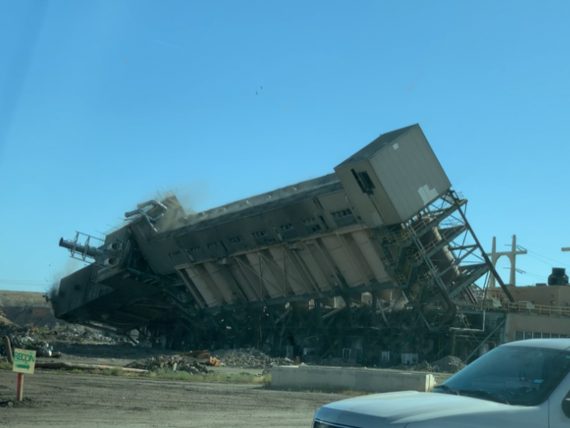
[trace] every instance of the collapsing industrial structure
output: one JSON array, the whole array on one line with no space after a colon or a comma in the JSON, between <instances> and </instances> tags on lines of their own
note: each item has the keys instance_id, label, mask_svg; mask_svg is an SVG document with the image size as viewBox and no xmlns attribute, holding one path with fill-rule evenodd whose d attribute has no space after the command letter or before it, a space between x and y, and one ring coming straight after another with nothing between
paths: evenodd
<instances>
[{"instance_id":1,"label":"collapsing industrial structure","mask_svg":"<svg viewBox=\"0 0 570 428\"><path fill-rule=\"evenodd\" d=\"M471 228L465 214L467 201L451 189L451 184L418 124L382 135L334 169L334 173L203 212L187 214L173 195L139 204L136 210L124 214L128 221L97 243L95 238L78 233L73 240L60 239L60 246L70 249L72 256L91 262L88 266L62 279L58 289L50 296L56 318L123 334L169 348L238 347L254 346L272 354L309 359L342 358L369 364L393 364L454 354L469 357L484 343L501 343L506 321L505 308L514 303L512 294L502 281ZM491 274L502 288L488 294L485 284Z\"/></svg>"}]
</instances>

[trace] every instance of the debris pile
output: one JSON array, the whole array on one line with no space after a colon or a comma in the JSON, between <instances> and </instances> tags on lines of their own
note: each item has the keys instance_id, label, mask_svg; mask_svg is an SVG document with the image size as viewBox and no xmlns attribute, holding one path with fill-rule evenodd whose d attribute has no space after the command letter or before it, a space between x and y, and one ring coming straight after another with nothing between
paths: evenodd
<instances>
[{"instance_id":1,"label":"debris pile","mask_svg":"<svg viewBox=\"0 0 570 428\"><path fill-rule=\"evenodd\" d=\"M211 356L207 350L200 350L198 351L192 351L181 354L183 356L188 358L192 358L196 359L198 363L202 365L213 366L219 366L223 364L215 357Z\"/></svg>"},{"instance_id":2,"label":"debris pile","mask_svg":"<svg viewBox=\"0 0 570 428\"><path fill-rule=\"evenodd\" d=\"M453 356L447 356L437 361L432 363L434 373L435 372L456 373L465 367L465 365L461 359L457 357Z\"/></svg>"},{"instance_id":3,"label":"debris pile","mask_svg":"<svg viewBox=\"0 0 570 428\"><path fill-rule=\"evenodd\" d=\"M125 341L125 339L117 336L104 334L96 330L90 329L85 326L66 324L53 327L41 327L31 326L16 328L14 332L21 337L23 336L30 337L35 341L39 340L48 341L54 341L78 344L85 343L110 344Z\"/></svg>"},{"instance_id":4,"label":"debris pile","mask_svg":"<svg viewBox=\"0 0 570 428\"><path fill-rule=\"evenodd\" d=\"M205 366L206 365L200 364L198 359L187 355L188 354L179 354L177 355L162 355L154 356L129 363L124 367L131 368L142 369L150 371L156 371L163 369L174 371L184 371L193 374L204 374L209 372Z\"/></svg>"},{"instance_id":5,"label":"debris pile","mask_svg":"<svg viewBox=\"0 0 570 428\"><path fill-rule=\"evenodd\" d=\"M49 357L58 358L62 356L62 353L54 351L53 347L47 342L43 340L36 340L32 337L28 336L21 337L16 335L11 336L11 344L13 348L27 349L36 351L36 357Z\"/></svg>"},{"instance_id":6,"label":"debris pile","mask_svg":"<svg viewBox=\"0 0 570 428\"><path fill-rule=\"evenodd\" d=\"M91 344L113 344L127 340L118 336L102 334L101 332L81 326L68 324L64 325L58 325L54 327L46 327L28 326L20 327L6 319L9 322L4 322L4 317L0 316L0 337L9 336L13 348L18 348L31 350L35 350L38 357L51 357L58 358L62 356L61 352L54 351L52 343ZM4 353L2 348L0 353Z\"/></svg>"},{"instance_id":7,"label":"debris pile","mask_svg":"<svg viewBox=\"0 0 570 428\"><path fill-rule=\"evenodd\" d=\"M265 369L275 365L294 365L293 361L287 358L272 358L260 351L252 348L253 349L240 349L218 350L211 353L222 363L220 364L230 367L235 367L253 369Z\"/></svg>"}]
</instances>

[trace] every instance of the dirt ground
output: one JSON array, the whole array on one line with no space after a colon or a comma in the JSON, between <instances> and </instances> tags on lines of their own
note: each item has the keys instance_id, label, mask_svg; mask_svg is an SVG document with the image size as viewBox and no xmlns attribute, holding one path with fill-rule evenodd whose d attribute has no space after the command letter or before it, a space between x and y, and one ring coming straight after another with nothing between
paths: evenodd
<instances>
[{"instance_id":1,"label":"dirt ground","mask_svg":"<svg viewBox=\"0 0 570 428\"><path fill-rule=\"evenodd\" d=\"M317 408L329 402L347 398L345 395L328 393L280 391L268 389L258 384L229 384L114 376L92 375L38 369L34 375L26 375L24 389L27 400L6 408L6 400L14 401L16 394L16 374L9 371L0 370L0 426L19 427L71 427L75 428L114 427L245 427L249 428L290 427L310 427L313 415ZM117 366L123 366L135 359L172 352L160 350L134 347L128 343L116 344L76 344L54 343L54 348L65 353L61 359L38 358L37 361L60 361ZM225 367L207 367L214 372L261 374L263 370ZM436 380L439 384L448 378L449 374L436 374Z\"/></svg>"},{"instance_id":2,"label":"dirt ground","mask_svg":"<svg viewBox=\"0 0 570 428\"><path fill-rule=\"evenodd\" d=\"M309 427L315 410L323 404L347 397L337 394L277 391L266 389L258 385L221 384L91 375L72 374L61 372L38 371L33 375L26 375L24 389L26 400L11 407L0 407L0 425L12 427L70 427L84 428L107 427L245 427L249 428L288 427ZM0 371L0 401L14 400L16 392L16 374L9 371Z\"/></svg>"}]
</instances>

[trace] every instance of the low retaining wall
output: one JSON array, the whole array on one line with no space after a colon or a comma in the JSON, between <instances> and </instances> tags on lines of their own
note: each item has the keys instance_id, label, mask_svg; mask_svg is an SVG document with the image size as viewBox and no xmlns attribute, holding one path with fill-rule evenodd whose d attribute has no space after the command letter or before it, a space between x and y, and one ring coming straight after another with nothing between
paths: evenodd
<instances>
[{"instance_id":1,"label":"low retaining wall","mask_svg":"<svg viewBox=\"0 0 570 428\"><path fill-rule=\"evenodd\" d=\"M304 366L274 366L272 370L271 385L278 388L301 389L348 390L353 390L382 393L387 392L408 391L429 392L435 387L435 381L432 374L407 372L398 372L386 370L371 369Z\"/></svg>"}]
</instances>

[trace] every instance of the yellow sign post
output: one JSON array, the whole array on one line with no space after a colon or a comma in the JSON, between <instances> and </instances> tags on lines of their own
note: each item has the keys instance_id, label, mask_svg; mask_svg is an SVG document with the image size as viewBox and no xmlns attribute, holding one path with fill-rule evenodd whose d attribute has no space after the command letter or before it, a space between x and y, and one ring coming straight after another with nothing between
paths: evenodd
<instances>
[{"instance_id":1,"label":"yellow sign post","mask_svg":"<svg viewBox=\"0 0 570 428\"><path fill-rule=\"evenodd\" d=\"M15 348L14 352L13 371L18 373L17 388L17 400L22 402L23 398L23 394L24 374L33 374L34 372L36 356L36 351L25 350Z\"/></svg>"}]
</instances>

